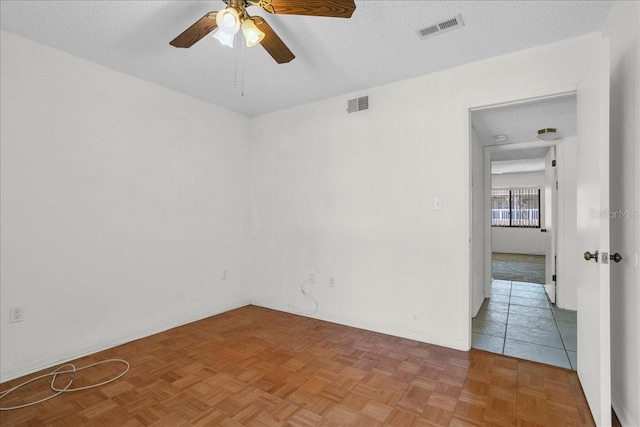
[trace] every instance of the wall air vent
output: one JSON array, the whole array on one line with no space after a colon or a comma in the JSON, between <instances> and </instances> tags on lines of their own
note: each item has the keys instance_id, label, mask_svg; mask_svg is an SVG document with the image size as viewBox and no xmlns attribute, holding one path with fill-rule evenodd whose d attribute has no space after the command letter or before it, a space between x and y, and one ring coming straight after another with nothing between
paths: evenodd
<instances>
[{"instance_id":1,"label":"wall air vent","mask_svg":"<svg viewBox=\"0 0 640 427\"><path fill-rule=\"evenodd\" d=\"M453 17L438 23L432 24L422 29L418 30L418 35L423 39L428 38L433 36L453 29L458 28L465 25L460 14Z\"/></svg>"},{"instance_id":2,"label":"wall air vent","mask_svg":"<svg viewBox=\"0 0 640 427\"><path fill-rule=\"evenodd\" d=\"M347 111L348 113L352 113L370 109L369 108L369 96L364 96L362 97L356 98L348 100Z\"/></svg>"}]
</instances>

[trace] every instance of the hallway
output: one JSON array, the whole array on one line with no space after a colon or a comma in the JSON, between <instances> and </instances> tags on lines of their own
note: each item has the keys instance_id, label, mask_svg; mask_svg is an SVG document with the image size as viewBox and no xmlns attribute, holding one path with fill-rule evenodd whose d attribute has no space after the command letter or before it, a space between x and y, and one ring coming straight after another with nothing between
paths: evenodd
<instances>
[{"instance_id":1,"label":"hallway","mask_svg":"<svg viewBox=\"0 0 640 427\"><path fill-rule=\"evenodd\" d=\"M492 280L491 299L485 299L477 315L472 322L473 339L472 347L500 354L576 370L577 366L577 320L575 311L559 309L549 302L543 286L532 283L498 280Z\"/></svg>"}]
</instances>

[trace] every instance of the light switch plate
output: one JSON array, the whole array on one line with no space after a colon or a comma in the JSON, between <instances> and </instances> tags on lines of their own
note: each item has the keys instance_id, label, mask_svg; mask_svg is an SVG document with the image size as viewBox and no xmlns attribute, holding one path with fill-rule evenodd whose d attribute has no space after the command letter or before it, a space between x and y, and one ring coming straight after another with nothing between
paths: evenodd
<instances>
[{"instance_id":1,"label":"light switch plate","mask_svg":"<svg viewBox=\"0 0 640 427\"><path fill-rule=\"evenodd\" d=\"M442 210L442 201L441 197L437 196L439 197L435 197L433 202L434 210Z\"/></svg>"}]
</instances>

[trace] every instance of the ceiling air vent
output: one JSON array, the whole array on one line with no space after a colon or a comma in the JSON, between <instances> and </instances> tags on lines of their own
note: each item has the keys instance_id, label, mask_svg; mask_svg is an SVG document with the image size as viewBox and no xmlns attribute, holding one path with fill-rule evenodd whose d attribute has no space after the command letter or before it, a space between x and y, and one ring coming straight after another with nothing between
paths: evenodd
<instances>
[{"instance_id":1,"label":"ceiling air vent","mask_svg":"<svg viewBox=\"0 0 640 427\"><path fill-rule=\"evenodd\" d=\"M421 38L425 38L431 35L440 31L437 25L433 25L419 30L419 34Z\"/></svg>"},{"instance_id":2,"label":"ceiling air vent","mask_svg":"<svg viewBox=\"0 0 640 427\"><path fill-rule=\"evenodd\" d=\"M433 36L453 29L458 28L465 25L460 14L453 17L438 23L432 24L422 29L418 30L419 36L423 39L428 38Z\"/></svg>"},{"instance_id":3,"label":"ceiling air vent","mask_svg":"<svg viewBox=\"0 0 640 427\"><path fill-rule=\"evenodd\" d=\"M362 97L356 98L348 100L347 112L350 113L357 112L369 109L369 96L364 96Z\"/></svg>"}]
</instances>

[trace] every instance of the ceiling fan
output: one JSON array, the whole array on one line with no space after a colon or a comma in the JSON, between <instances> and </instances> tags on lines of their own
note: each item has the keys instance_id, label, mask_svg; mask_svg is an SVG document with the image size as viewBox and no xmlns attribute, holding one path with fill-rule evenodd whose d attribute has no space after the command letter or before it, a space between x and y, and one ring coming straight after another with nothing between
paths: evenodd
<instances>
[{"instance_id":1,"label":"ceiling fan","mask_svg":"<svg viewBox=\"0 0 640 427\"><path fill-rule=\"evenodd\" d=\"M170 42L170 45L181 48L188 48L216 29L213 35L223 44L232 47L235 34L242 30L247 47L252 47L260 43L278 64L290 62L296 57L262 17L249 15L246 8L250 6L260 7L269 13L276 14L302 15L331 17L350 18L356 8L354 0L223 0L227 7L217 12L209 12Z\"/></svg>"}]
</instances>

